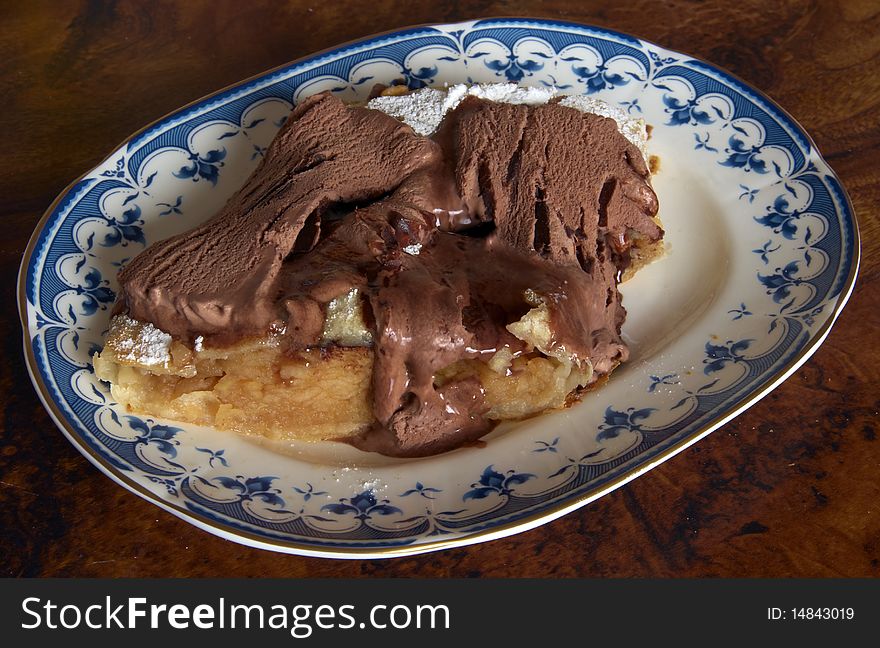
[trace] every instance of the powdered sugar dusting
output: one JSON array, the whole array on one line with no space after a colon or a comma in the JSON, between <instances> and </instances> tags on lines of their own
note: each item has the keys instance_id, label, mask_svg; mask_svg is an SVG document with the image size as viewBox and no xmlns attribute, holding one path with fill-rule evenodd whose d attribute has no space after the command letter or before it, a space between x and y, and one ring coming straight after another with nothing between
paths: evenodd
<instances>
[{"instance_id":1,"label":"powdered sugar dusting","mask_svg":"<svg viewBox=\"0 0 880 648\"><path fill-rule=\"evenodd\" d=\"M389 96L379 96L368 102L367 106L397 118L411 126L416 133L427 136L435 132L446 113L452 110L467 96L474 96L501 103L537 105L546 103L559 93L555 88L536 88L522 87L512 83L471 85L459 84L451 86L444 90L429 88L424 88L405 95Z\"/></svg>"},{"instance_id":2,"label":"powdered sugar dusting","mask_svg":"<svg viewBox=\"0 0 880 648\"><path fill-rule=\"evenodd\" d=\"M120 335L114 341L114 351L121 360L146 366L166 365L171 361L170 350L172 337L149 323L138 322L124 315L119 315L115 324L119 330L138 331L133 335Z\"/></svg>"},{"instance_id":3,"label":"powdered sugar dusting","mask_svg":"<svg viewBox=\"0 0 880 648\"><path fill-rule=\"evenodd\" d=\"M406 123L418 134L426 136L434 132L445 114L451 108L446 106L447 98L447 92L430 88L425 88L411 94L400 96L381 96L373 99L366 105L370 108L377 109Z\"/></svg>"},{"instance_id":4,"label":"powdered sugar dusting","mask_svg":"<svg viewBox=\"0 0 880 648\"><path fill-rule=\"evenodd\" d=\"M621 133L640 150L647 161L647 133L644 120L631 117L622 109L591 97L580 95L562 95L556 87L525 87L510 83L472 85L458 84L444 89L424 88L405 95L375 97L366 105L370 108L377 109L410 125L417 134L428 136L435 132L446 113L452 110L467 96L473 96L500 103L535 105L544 104L557 97L562 96L560 104L583 112L596 114L614 119Z\"/></svg>"}]
</instances>

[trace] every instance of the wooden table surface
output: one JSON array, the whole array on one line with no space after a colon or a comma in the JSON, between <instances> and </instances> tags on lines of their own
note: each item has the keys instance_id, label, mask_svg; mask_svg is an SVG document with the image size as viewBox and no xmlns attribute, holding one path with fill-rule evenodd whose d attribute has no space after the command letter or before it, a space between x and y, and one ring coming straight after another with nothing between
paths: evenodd
<instances>
[{"instance_id":1,"label":"wooden table surface","mask_svg":"<svg viewBox=\"0 0 880 648\"><path fill-rule=\"evenodd\" d=\"M0 327L6 359L0 367L0 576L421 576L664 576L880 576L880 391L880 163L880 4L875 0L836 2L760 0L729 2L562 0L539 2L280 1L92 2L6 3L0 11L0 79L2 151L0 158L0 292L8 305ZM719 64L770 95L805 127L849 190L861 227L863 258L855 293L823 346L803 367L761 402L685 452L597 502L532 531L490 543L419 556L379 561L339 561L282 555L241 546L204 533L117 486L84 459L58 431L36 397L24 364L16 305L16 278L23 248L42 213L68 183L98 163L129 134L182 105L246 77L338 43L406 25L505 15L557 18L614 28Z\"/></svg>"}]
</instances>

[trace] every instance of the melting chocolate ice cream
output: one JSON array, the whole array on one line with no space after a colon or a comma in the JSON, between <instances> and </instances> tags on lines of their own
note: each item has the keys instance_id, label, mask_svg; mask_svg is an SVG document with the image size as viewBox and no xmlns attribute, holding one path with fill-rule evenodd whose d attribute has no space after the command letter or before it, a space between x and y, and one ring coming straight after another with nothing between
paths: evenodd
<instances>
[{"instance_id":1,"label":"melting chocolate ice cream","mask_svg":"<svg viewBox=\"0 0 880 648\"><path fill-rule=\"evenodd\" d=\"M483 435L491 428L480 384L474 377L435 385L436 372L463 359L487 359L506 344L512 351L531 351L505 328L533 308L525 294L537 295L549 311L552 334L551 349L576 364L591 363L595 378L610 372L628 353L619 333L625 316L616 284L636 238L657 242L663 233L653 219L658 204L641 152L618 132L615 121L552 103L536 106L500 104L470 97L448 114L436 134L428 138L380 111L348 106L327 93L309 98L296 107L251 178L214 218L193 230L155 244L133 259L121 274L121 307L134 319L150 322L177 338L222 345L280 330L290 350L320 345L328 302L357 288L374 344L372 395L375 424L350 440L360 447L398 456L432 455Z\"/></svg>"}]
</instances>

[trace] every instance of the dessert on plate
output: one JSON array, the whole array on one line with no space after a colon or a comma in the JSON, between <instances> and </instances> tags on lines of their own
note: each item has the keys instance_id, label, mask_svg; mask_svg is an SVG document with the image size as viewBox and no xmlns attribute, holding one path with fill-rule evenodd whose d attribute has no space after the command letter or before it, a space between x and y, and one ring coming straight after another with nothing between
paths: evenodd
<instances>
[{"instance_id":1,"label":"dessert on plate","mask_svg":"<svg viewBox=\"0 0 880 648\"><path fill-rule=\"evenodd\" d=\"M519 419L572 403L628 357L620 332L625 316L617 283L660 253L663 236L645 148L645 124L588 97L565 97L552 90L496 84L404 92L392 85L364 105L348 105L326 92L297 104L253 175L216 216L189 232L157 242L135 257L119 275L121 290L104 348L93 360L98 378L109 382L114 399L134 411L274 440L337 440L392 456L420 456L443 452L479 438L501 420Z\"/></svg>"}]
</instances>

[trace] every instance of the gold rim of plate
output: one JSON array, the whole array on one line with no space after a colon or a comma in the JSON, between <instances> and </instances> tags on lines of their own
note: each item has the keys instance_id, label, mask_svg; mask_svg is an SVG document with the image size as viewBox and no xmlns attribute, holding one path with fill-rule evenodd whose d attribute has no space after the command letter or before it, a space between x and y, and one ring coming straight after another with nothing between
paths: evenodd
<instances>
[{"instance_id":1,"label":"gold rim of plate","mask_svg":"<svg viewBox=\"0 0 880 648\"><path fill-rule=\"evenodd\" d=\"M520 519L452 538L421 543L416 540L404 545L385 547L322 547L319 541L314 543L270 539L248 531L218 524L185 507L164 499L130 478L83 442L54 402L41 376L30 342L27 312L26 274L36 243L46 223L60 202L76 184L92 172L94 167L79 176L59 193L37 223L23 254L17 282L18 303L26 365L37 394L56 425L79 451L107 476L126 489L184 520L225 539L246 540L250 546L306 556L348 558L384 558L408 556L498 539L534 528L575 510L622 486L686 449L759 401L798 368L821 346L853 292L861 260L860 234L851 199L841 183L840 189L850 217L853 234L853 257L850 272L838 295L833 311L802 351L754 390L749 398L733 405L706 424L664 450L647 463L635 466L623 475L577 496ZM173 110L136 131L112 149L114 153L141 134L168 118L227 91L304 61L384 36L415 29L448 26L444 23L428 23L393 29L345 42L296 59L236 82ZM813 156L831 169L819 152L813 139L795 118L767 95L724 68L677 50L695 60L700 61L732 78L779 111L799 130L809 143ZM617 35L621 32L570 21L553 20L548 22ZM479 18L488 21L548 21L536 18L507 16ZM631 36L640 42L663 49L651 41Z\"/></svg>"}]
</instances>

